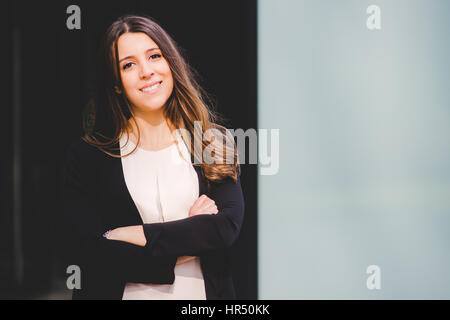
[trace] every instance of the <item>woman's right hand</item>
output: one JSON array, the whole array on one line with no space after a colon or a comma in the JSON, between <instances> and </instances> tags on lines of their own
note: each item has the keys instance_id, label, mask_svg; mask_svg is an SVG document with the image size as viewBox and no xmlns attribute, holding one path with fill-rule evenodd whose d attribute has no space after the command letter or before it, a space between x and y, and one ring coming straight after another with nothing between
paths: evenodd
<instances>
[{"instance_id":1,"label":"woman's right hand","mask_svg":"<svg viewBox=\"0 0 450 320\"><path fill-rule=\"evenodd\" d=\"M192 206L189 211L189 216L193 216L201 214L217 214L218 210L214 200L210 199L210 198L203 194L196 200Z\"/></svg>"}]
</instances>

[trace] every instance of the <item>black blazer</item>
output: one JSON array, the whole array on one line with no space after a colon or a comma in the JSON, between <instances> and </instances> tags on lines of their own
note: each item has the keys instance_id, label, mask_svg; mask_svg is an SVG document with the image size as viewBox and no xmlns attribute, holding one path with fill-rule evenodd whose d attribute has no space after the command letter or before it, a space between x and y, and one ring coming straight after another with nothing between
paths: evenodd
<instances>
[{"instance_id":1,"label":"black blazer","mask_svg":"<svg viewBox=\"0 0 450 320\"><path fill-rule=\"evenodd\" d=\"M73 289L73 299L121 299L126 282L162 284L174 284L174 268L178 256L199 256L204 279L207 299L236 299L231 274L230 248L238 236L243 222L244 208L243 196L239 178L237 183L228 178L219 183L210 183L210 190L199 166L194 166L199 179L199 194L205 194L216 202L219 212L214 215L199 215L171 222L144 224L128 190L124 178L121 159L112 157L90 145L80 138L72 143L66 152L66 170L64 188L64 207L68 263L81 267L81 289ZM147 241L145 247L133 245L122 241L108 240L102 236L105 231L119 227L142 224ZM115 147L120 147L118 142Z\"/></svg>"}]
</instances>

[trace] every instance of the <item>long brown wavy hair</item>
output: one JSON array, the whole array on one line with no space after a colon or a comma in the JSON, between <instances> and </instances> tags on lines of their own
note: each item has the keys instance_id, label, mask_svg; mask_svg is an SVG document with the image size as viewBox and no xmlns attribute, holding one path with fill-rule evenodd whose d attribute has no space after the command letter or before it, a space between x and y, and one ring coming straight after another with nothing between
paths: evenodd
<instances>
[{"instance_id":1,"label":"long brown wavy hair","mask_svg":"<svg viewBox=\"0 0 450 320\"><path fill-rule=\"evenodd\" d=\"M129 130L128 119L133 120L138 129L138 140L135 148L139 145L140 133L132 112L132 105L124 93L120 73L117 42L121 35L128 32L141 32L147 34L159 47L171 70L173 79L173 90L164 107L164 114L167 121L177 129L185 129L179 131L190 152L196 165L200 165L204 175L208 181L218 182L227 177L232 178L236 183L240 170L237 151L234 140L223 126L217 124L218 115L208 107L210 100L208 96L195 79L195 73L182 56L179 48L175 42L164 29L151 18L143 16L128 15L118 18L108 29L100 46L96 91L85 114L83 127L85 132L83 138L88 143L109 155L115 157L125 157L131 154L134 150L126 155L115 153L118 149L113 147L120 141L121 134ZM203 140L203 133L193 129L195 121L199 121L203 130L214 129L215 137L209 141ZM211 154L214 159L214 163L202 161L202 156L205 148L220 142ZM119 88L122 94L118 94L115 88ZM227 161L226 157L230 158L230 154L233 161ZM194 149L194 144L202 147Z\"/></svg>"}]
</instances>

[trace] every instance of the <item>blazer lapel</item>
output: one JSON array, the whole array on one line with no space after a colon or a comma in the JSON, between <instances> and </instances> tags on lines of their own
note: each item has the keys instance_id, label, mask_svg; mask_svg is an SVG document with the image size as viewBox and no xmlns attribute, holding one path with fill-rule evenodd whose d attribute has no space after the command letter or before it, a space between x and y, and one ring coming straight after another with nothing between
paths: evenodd
<instances>
[{"instance_id":1,"label":"blazer lapel","mask_svg":"<svg viewBox=\"0 0 450 320\"><path fill-rule=\"evenodd\" d=\"M190 154L191 158L191 162L197 174L199 183L199 196L201 196L203 194L207 194L207 183L206 179L203 174L203 172L200 165L195 165L194 162L194 158L193 153ZM188 146L187 145L187 149L190 150L190 147Z\"/></svg>"},{"instance_id":2,"label":"blazer lapel","mask_svg":"<svg viewBox=\"0 0 450 320\"><path fill-rule=\"evenodd\" d=\"M115 225L121 226L130 225L140 225L144 223L125 182L123 167L121 158L112 157L105 154L106 159L105 164L102 169L102 182L99 187L99 192L106 207L109 207L108 212L109 216L105 217L109 221ZM193 165L198 177L199 185L199 196L207 193L207 184L200 165ZM114 147L119 149L119 142ZM191 160L193 164L193 158L191 154Z\"/></svg>"},{"instance_id":3,"label":"blazer lapel","mask_svg":"<svg viewBox=\"0 0 450 320\"><path fill-rule=\"evenodd\" d=\"M143 224L143 222L139 212L132 198L125 181L121 158L112 157L105 154L106 159L104 163L102 179L102 184L100 188L104 189L99 191L106 196L104 200L105 206L109 206L111 218L107 220L117 225L125 226L126 225L138 225ZM114 147L118 147L117 143Z\"/></svg>"}]
</instances>

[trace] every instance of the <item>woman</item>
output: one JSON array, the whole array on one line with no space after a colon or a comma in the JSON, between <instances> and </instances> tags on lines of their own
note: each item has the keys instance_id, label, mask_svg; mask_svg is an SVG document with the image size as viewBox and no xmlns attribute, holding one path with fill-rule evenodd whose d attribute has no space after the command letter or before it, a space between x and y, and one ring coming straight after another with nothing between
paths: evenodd
<instances>
[{"instance_id":1,"label":"woman","mask_svg":"<svg viewBox=\"0 0 450 320\"><path fill-rule=\"evenodd\" d=\"M67 239L70 246L71 263L81 267L81 288L74 290L73 299L234 299L235 295L232 281L229 249L238 236L242 225L244 208L235 143L224 128L215 124L213 115L205 103L205 96L193 77L192 72L181 56L175 43L161 27L148 17L126 16L114 22L107 31L101 50L98 77L98 88L83 138L74 142L67 151L64 199L67 224ZM199 127L208 131L208 135L198 131Z\"/></svg>"}]
</instances>

